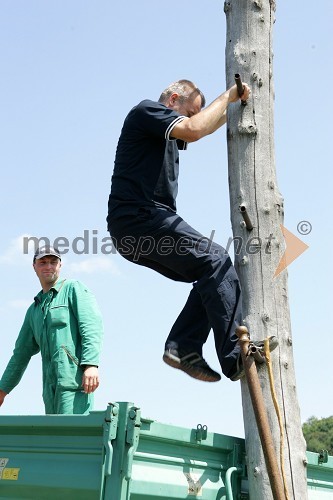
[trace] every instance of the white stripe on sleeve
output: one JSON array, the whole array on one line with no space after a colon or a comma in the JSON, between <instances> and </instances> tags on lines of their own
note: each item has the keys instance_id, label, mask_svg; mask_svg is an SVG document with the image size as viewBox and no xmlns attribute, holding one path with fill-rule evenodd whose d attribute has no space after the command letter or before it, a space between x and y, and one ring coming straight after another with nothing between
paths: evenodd
<instances>
[{"instance_id":1,"label":"white stripe on sleeve","mask_svg":"<svg viewBox=\"0 0 333 500\"><path fill-rule=\"evenodd\" d=\"M174 139L170 138L170 134L175 126L177 124L184 120L187 117L183 116L179 116L169 125L165 133L165 139L168 140L172 140Z\"/></svg>"}]
</instances>

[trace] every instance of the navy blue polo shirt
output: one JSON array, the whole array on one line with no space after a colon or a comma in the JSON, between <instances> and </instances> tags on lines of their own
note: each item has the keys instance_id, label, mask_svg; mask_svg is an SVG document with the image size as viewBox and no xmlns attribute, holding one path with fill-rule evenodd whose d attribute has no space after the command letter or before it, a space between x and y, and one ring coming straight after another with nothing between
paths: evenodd
<instances>
[{"instance_id":1,"label":"navy blue polo shirt","mask_svg":"<svg viewBox=\"0 0 333 500\"><path fill-rule=\"evenodd\" d=\"M170 138L170 134L175 125L186 118L163 104L149 100L144 100L132 109L125 119L117 147L108 206L108 220L126 214L136 214L139 207L156 206L176 211L176 198L178 190L179 154L178 149L186 149L186 143Z\"/></svg>"}]
</instances>

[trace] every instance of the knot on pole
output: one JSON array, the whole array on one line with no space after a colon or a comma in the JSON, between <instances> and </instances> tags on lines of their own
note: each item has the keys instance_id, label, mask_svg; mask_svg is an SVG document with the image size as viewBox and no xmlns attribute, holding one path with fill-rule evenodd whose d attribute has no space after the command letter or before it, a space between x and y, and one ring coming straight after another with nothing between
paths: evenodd
<instances>
[{"instance_id":1,"label":"knot on pole","mask_svg":"<svg viewBox=\"0 0 333 500\"><path fill-rule=\"evenodd\" d=\"M252 136L256 136L258 131L256 125L252 122L245 123L244 121L238 125L238 130L239 134Z\"/></svg>"}]
</instances>

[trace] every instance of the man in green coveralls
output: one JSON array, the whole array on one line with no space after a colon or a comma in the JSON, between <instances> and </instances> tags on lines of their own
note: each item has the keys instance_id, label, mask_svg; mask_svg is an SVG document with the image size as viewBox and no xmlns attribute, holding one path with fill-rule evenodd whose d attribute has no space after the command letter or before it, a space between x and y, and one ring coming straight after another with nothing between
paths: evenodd
<instances>
[{"instance_id":1,"label":"man in green coveralls","mask_svg":"<svg viewBox=\"0 0 333 500\"><path fill-rule=\"evenodd\" d=\"M86 414L92 409L93 395L99 384L98 366L103 332L102 318L94 296L83 284L78 281L59 278L61 266L61 257L59 251L51 246L39 248L34 256L33 266L43 288L34 299L34 303L28 309L11 358L0 381L0 407L5 398L20 381L32 356L41 351L43 378L43 399L46 414Z\"/></svg>"}]
</instances>

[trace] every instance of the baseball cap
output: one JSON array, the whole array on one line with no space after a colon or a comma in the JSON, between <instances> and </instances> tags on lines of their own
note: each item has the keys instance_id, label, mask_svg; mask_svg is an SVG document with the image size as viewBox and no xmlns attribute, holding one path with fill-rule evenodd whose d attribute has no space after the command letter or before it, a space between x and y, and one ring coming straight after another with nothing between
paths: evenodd
<instances>
[{"instance_id":1,"label":"baseball cap","mask_svg":"<svg viewBox=\"0 0 333 500\"><path fill-rule=\"evenodd\" d=\"M60 259L61 261L61 256L58 249L55 248L51 246L44 246L37 249L34 255L33 261L38 260L46 256L54 256Z\"/></svg>"}]
</instances>

